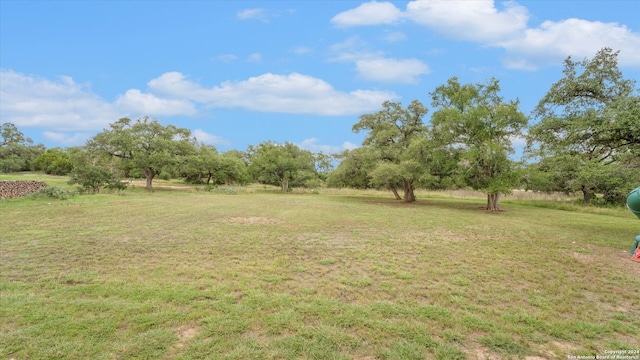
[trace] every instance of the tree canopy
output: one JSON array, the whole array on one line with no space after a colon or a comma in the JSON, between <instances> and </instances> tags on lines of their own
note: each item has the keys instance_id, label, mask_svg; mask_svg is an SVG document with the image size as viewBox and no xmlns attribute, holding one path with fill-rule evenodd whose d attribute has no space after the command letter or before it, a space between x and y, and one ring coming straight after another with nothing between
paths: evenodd
<instances>
[{"instance_id":1,"label":"tree canopy","mask_svg":"<svg viewBox=\"0 0 640 360\"><path fill-rule=\"evenodd\" d=\"M44 151L44 146L40 145L34 145L32 139L26 136L12 123L3 123L0 127L0 171L5 172L11 172L29 170L33 170L33 160Z\"/></svg>"},{"instance_id":2,"label":"tree canopy","mask_svg":"<svg viewBox=\"0 0 640 360\"><path fill-rule=\"evenodd\" d=\"M423 121L423 117L429 112L419 100L413 100L405 109L400 102L385 101L382 105L383 109L375 113L362 115L359 122L352 127L353 132L368 131L367 135L362 144L365 147L369 148L376 154L379 161L377 165L380 169L372 168L371 176L373 183L392 190L397 200L400 197L396 189L400 187L404 190L404 201L411 202L416 200L414 192L414 182L421 177L424 168L419 164L419 160L409 155L408 150L412 143L424 135L428 130Z\"/></svg>"},{"instance_id":3,"label":"tree canopy","mask_svg":"<svg viewBox=\"0 0 640 360\"><path fill-rule=\"evenodd\" d=\"M370 149L365 147L360 147L350 150L346 150L336 156L340 161L336 169L331 172L327 179L328 185L337 188L348 187L360 189L366 189L372 187L371 173L376 164L378 158L377 154Z\"/></svg>"},{"instance_id":4,"label":"tree canopy","mask_svg":"<svg viewBox=\"0 0 640 360\"><path fill-rule=\"evenodd\" d=\"M484 191L487 195L487 210L499 210L499 194L509 194L520 180L514 162L507 157L513 152L512 139L521 135L529 120L519 109L519 100L505 101L500 95L500 88L498 79L491 79L485 84L462 84L454 76L444 85L439 86L432 94L432 105L436 108L431 121L436 137L462 151L460 165L467 183L475 189Z\"/></svg>"},{"instance_id":5,"label":"tree canopy","mask_svg":"<svg viewBox=\"0 0 640 360\"><path fill-rule=\"evenodd\" d=\"M178 171L187 182L199 184L215 185L237 183L244 183L248 181L247 164L234 153L218 153L215 147L211 145L199 144L195 152L189 155L185 159L184 164L180 164Z\"/></svg>"},{"instance_id":6,"label":"tree canopy","mask_svg":"<svg viewBox=\"0 0 640 360\"><path fill-rule=\"evenodd\" d=\"M152 120L147 117L143 117L133 121L127 118L123 118L110 125L111 129L101 132L88 141L87 145L90 149L104 153L110 156L119 158L135 168L141 169L145 176L147 189L151 190L153 178L163 170L169 168L179 162L185 157L195 151L193 139L189 130L170 125L164 126L156 120Z\"/></svg>"},{"instance_id":7,"label":"tree canopy","mask_svg":"<svg viewBox=\"0 0 640 360\"><path fill-rule=\"evenodd\" d=\"M606 173L614 171L639 171L627 168L629 164L638 162L631 159L640 157L640 97L635 86L635 80L625 79L617 64L618 53L608 48L603 48L593 58L575 61L570 57L565 60L563 73L564 77L554 83L532 113L537 123L529 129L527 153L533 157L548 165L555 164L559 166L547 166L544 170L551 172L561 172L564 167L562 161L550 161L545 159L560 158L575 164L580 170L572 178L560 177L570 191L582 191L584 203L589 203L595 190L606 193L612 191L623 192L632 188L630 184L623 185L621 190L607 181Z\"/></svg>"},{"instance_id":8,"label":"tree canopy","mask_svg":"<svg viewBox=\"0 0 640 360\"><path fill-rule=\"evenodd\" d=\"M290 183L296 179L305 172L310 172L315 173L315 159L310 151L300 149L298 146L288 142L281 144L273 142L264 142L256 146L250 146L249 151L249 157L250 161L249 168L250 173L260 182L267 184L277 185L281 187L282 191L289 191Z\"/></svg>"}]
</instances>

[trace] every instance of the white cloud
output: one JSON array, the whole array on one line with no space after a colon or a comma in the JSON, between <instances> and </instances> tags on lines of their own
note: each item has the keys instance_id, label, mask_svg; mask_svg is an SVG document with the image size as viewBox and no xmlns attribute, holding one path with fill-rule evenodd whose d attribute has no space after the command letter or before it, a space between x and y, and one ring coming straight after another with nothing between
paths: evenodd
<instances>
[{"instance_id":1,"label":"white cloud","mask_svg":"<svg viewBox=\"0 0 640 360\"><path fill-rule=\"evenodd\" d=\"M640 34L634 33L626 27L613 23L592 22L580 19L568 19L559 22L547 21L541 24L538 28L526 30L521 38L500 42L495 45L505 48L508 52L505 63L509 68L535 69L541 65L558 64L569 55L578 60L592 57L605 46L620 51L619 60L620 66L640 66Z\"/></svg>"},{"instance_id":2,"label":"white cloud","mask_svg":"<svg viewBox=\"0 0 640 360\"><path fill-rule=\"evenodd\" d=\"M357 69L360 76L368 80L384 82L409 83L416 83L418 76L429 73L430 71L428 66L420 60L414 58L406 59L378 58L355 61Z\"/></svg>"},{"instance_id":3,"label":"white cloud","mask_svg":"<svg viewBox=\"0 0 640 360\"><path fill-rule=\"evenodd\" d=\"M238 107L256 111L325 115L338 115L357 114L378 108L383 101L397 97L394 93L381 91L357 90L347 93L337 91L328 83L320 79L296 73L288 75L282 75L267 73L244 81L232 82L226 82L212 90L213 96L208 105L215 107Z\"/></svg>"},{"instance_id":4,"label":"white cloud","mask_svg":"<svg viewBox=\"0 0 640 360\"><path fill-rule=\"evenodd\" d=\"M389 33L383 37L384 40L390 42L397 42L402 41L406 39L406 35L404 33L400 32L392 32L390 33Z\"/></svg>"},{"instance_id":5,"label":"white cloud","mask_svg":"<svg viewBox=\"0 0 640 360\"><path fill-rule=\"evenodd\" d=\"M186 76L179 72L167 72L156 78L151 80L147 83L148 91L151 93L169 98L185 100L190 100L203 103L210 99L211 95L209 90L201 87L200 85L187 79Z\"/></svg>"},{"instance_id":6,"label":"white cloud","mask_svg":"<svg viewBox=\"0 0 640 360\"><path fill-rule=\"evenodd\" d=\"M509 38L526 27L528 19L528 10L514 1L506 2L503 10L497 9L493 0L447 0L420 0L409 2L404 12L390 2L380 2L372 1L335 15L330 21L335 25L341 27L372 25L393 24L405 19L409 19L419 24L432 28L450 37L466 40L483 41L494 41Z\"/></svg>"},{"instance_id":7,"label":"white cloud","mask_svg":"<svg viewBox=\"0 0 640 360\"><path fill-rule=\"evenodd\" d=\"M521 135L515 135L510 137L510 140L513 147L520 148L525 146L527 142L526 135L526 133L525 133Z\"/></svg>"},{"instance_id":8,"label":"white cloud","mask_svg":"<svg viewBox=\"0 0 640 360\"><path fill-rule=\"evenodd\" d=\"M144 93L137 89L129 89L125 94L120 96L114 104L117 108L121 109L128 113L136 113L154 116L194 115L197 114L194 105L187 101L172 99L163 99L152 94Z\"/></svg>"},{"instance_id":9,"label":"white cloud","mask_svg":"<svg viewBox=\"0 0 640 360\"><path fill-rule=\"evenodd\" d=\"M92 92L89 86L76 83L72 78L63 76L53 80L22 74L8 70L0 70L0 119L4 122L10 122L21 128L42 128L45 139L65 145L79 144L87 138L86 134L104 129L111 123L122 117L136 118L141 115L160 116L197 116L204 108L238 108L252 111L333 116L338 115L355 115L376 110L386 100L395 100L399 97L394 92L366 90L339 91L323 80L306 75L295 73L284 75L268 73L241 81L229 81L213 87L205 87L178 72L169 72L149 81L146 90L128 89L114 101L109 102ZM195 134L201 141L224 145L227 140L199 129Z\"/></svg>"},{"instance_id":10,"label":"white cloud","mask_svg":"<svg viewBox=\"0 0 640 360\"><path fill-rule=\"evenodd\" d=\"M46 79L22 74L8 70L0 70L0 117L3 122L10 122L19 127L42 127L55 128L59 131L83 131L99 129L119 118L122 114L109 103L92 93L88 85L77 84L71 77L62 76L53 81Z\"/></svg>"},{"instance_id":11,"label":"white cloud","mask_svg":"<svg viewBox=\"0 0 640 360\"><path fill-rule=\"evenodd\" d=\"M567 19L560 21L545 21L537 28L528 28L529 13L528 9L514 1L504 2L502 8L497 8L495 0L416 0L408 3L404 12L389 3L368 2L358 7L338 14L332 19L332 23L343 26L368 25L376 25L394 23L401 19L406 19L436 31L445 36L455 39L476 42L489 47L501 48L505 50L504 64L509 68L532 70L545 65L560 64L568 55L578 59L593 57L597 51L605 47L620 50L619 61L620 66L640 66L640 34L631 30L624 25L579 19ZM343 51L333 58L339 61L354 60L359 54L353 51ZM339 44L344 47L352 46L355 40ZM395 39L390 33L386 40Z\"/></svg>"},{"instance_id":12,"label":"white cloud","mask_svg":"<svg viewBox=\"0 0 640 360\"><path fill-rule=\"evenodd\" d=\"M310 151L314 153L322 152L326 154L334 154L339 153L345 150L351 150L357 148L358 146L348 141L344 141L342 145L327 145L319 144L320 139L314 138L303 139L302 143L295 144L302 149Z\"/></svg>"},{"instance_id":13,"label":"white cloud","mask_svg":"<svg viewBox=\"0 0 640 360\"><path fill-rule=\"evenodd\" d=\"M465 1L455 0L451 1L433 0L424 0L420 1L413 1L407 4L406 16L417 23L434 29L450 37L465 40L488 42L511 38L526 28L528 17L528 10L514 2L505 2L505 9L501 11L496 8L493 0L481 0Z\"/></svg>"},{"instance_id":14,"label":"white cloud","mask_svg":"<svg viewBox=\"0 0 640 360\"><path fill-rule=\"evenodd\" d=\"M391 83L416 83L420 75L428 74L430 71L428 65L416 58L402 59L386 58L383 53L367 51L364 43L357 37L350 37L344 41L331 46L328 61L339 62L353 62L356 66L359 77L367 80Z\"/></svg>"},{"instance_id":15,"label":"white cloud","mask_svg":"<svg viewBox=\"0 0 640 360\"><path fill-rule=\"evenodd\" d=\"M185 99L199 102L210 108L242 108L255 111L321 115L335 115L358 114L377 109L383 101L397 98L396 93L383 91L357 90L348 93L337 91L329 84L323 80L306 75L295 73L284 75L268 73L241 81L229 81L211 88L206 88L187 79L183 74L173 72L164 74L158 78L151 80L148 85L150 93L161 94L176 99Z\"/></svg>"},{"instance_id":16,"label":"white cloud","mask_svg":"<svg viewBox=\"0 0 640 360\"><path fill-rule=\"evenodd\" d=\"M250 54L247 60L247 62L258 63L262 61L262 54L258 53L254 53Z\"/></svg>"},{"instance_id":17,"label":"white cloud","mask_svg":"<svg viewBox=\"0 0 640 360\"><path fill-rule=\"evenodd\" d=\"M201 129L197 129L192 132L192 134L197 140L199 142L212 145L220 145L227 146L231 143L226 139L220 136L210 134Z\"/></svg>"},{"instance_id":18,"label":"white cloud","mask_svg":"<svg viewBox=\"0 0 640 360\"><path fill-rule=\"evenodd\" d=\"M379 58L383 56L383 52L374 52L368 51L365 43L357 36L352 36L339 43L331 45L329 49L330 56L328 57L328 61L333 62L355 62L359 60Z\"/></svg>"},{"instance_id":19,"label":"white cloud","mask_svg":"<svg viewBox=\"0 0 640 360\"><path fill-rule=\"evenodd\" d=\"M51 142L64 145L71 146L85 143L93 134L87 133L71 133L73 134L66 133L47 131L43 131L43 137Z\"/></svg>"},{"instance_id":20,"label":"white cloud","mask_svg":"<svg viewBox=\"0 0 640 360\"><path fill-rule=\"evenodd\" d=\"M237 18L241 20L254 19L256 19L264 22L268 22L269 18L268 14L266 10L262 8L252 8L250 9L245 9L237 13Z\"/></svg>"},{"instance_id":21,"label":"white cloud","mask_svg":"<svg viewBox=\"0 0 640 360\"><path fill-rule=\"evenodd\" d=\"M355 149L359 147L359 145L357 145L348 141L344 141L346 142L343 142L342 147L344 150L351 150Z\"/></svg>"},{"instance_id":22,"label":"white cloud","mask_svg":"<svg viewBox=\"0 0 640 360\"><path fill-rule=\"evenodd\" d=\"M392 24L397 22L401 17L402 11L397 8L391 2L381 2L372 1L363 4L356 8L342 12L336 15L331 19L331 23L339 27L345 27L367 25Z\"/></svg>"}]
</instances>

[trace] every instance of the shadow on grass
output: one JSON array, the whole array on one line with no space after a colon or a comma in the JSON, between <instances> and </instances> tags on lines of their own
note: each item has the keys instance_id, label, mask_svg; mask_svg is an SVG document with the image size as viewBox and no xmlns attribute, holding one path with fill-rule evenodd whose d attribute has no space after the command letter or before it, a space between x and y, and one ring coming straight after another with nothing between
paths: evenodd
<instances>
[{"instance_id":1,"label":"shadow on grass","mask_svg":"<svg viewBox=\"0 0 640 360\"><path fill-rule=\"evenodd\" d=\"M402 208L413 208L417 207L438 208L458 211L475 212L486 212L486 204L480 199L453 199L431 198L419 199L415 202L411 203L404 202L403 200L395 200L390 198L376 197L370 197L347 195L336 196L349 202L355 202L364 204Z\"/></svg>"}]
</instances>

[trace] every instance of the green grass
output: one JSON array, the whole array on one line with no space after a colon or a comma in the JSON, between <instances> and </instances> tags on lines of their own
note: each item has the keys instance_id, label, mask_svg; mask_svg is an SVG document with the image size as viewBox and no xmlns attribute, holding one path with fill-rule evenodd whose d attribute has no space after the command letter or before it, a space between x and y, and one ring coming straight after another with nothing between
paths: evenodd
<instances>
[{"instance_id":1,"label":"green grass","mask_svg":"<svg viewBox=\"0 0 640 360\"><path fill-rule=\"evenodd\" d=\"M74 189L74 186L68 184L69 179L68 177L49 175L43 173L31 172L21 172L17 173L0 173L0 181L12 180L28 180L41 181L45 182L49 186L57 187L69 189Z\"/></svg>"},{"instance_id":2,"label":"green grass","mask_svg":"<svg viewBox=\"0 0 640 360\"><path fill-rule=\"evenodd\" d=\"M317 195L302 191L283 195L257 185L227 193L163 190L152 193L129 189L124 195L108 194L77 196L64 201L19 199L0 201L0 359L123 359L127 358L162 359L407 359L524 358L528 356L559 358L569 355L604 354L605 350L640 349L637 330L640 326L640 264L628 260L628 251L640 223L623 212L590 213L531 206L522 200L502 202L506 212L485 213L482 198L458 198L419 193L419 203L406 204L392 200L387 193L323 190ZM63 184L62 178L50 178L55 184Z\"/></svg>"}]
</instances>

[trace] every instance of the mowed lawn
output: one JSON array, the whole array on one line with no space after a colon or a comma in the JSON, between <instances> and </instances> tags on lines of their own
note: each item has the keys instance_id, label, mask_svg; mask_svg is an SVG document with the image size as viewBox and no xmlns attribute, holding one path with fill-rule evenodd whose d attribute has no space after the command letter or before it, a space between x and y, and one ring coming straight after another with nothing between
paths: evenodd
<instances>
[{"instance_id":1,"label":"mowed lawn","mask_svg":"<svg viewBox=\"0 0 640 360\"><path fill-rule=\"evenodd\" d=\"M124 196L115 194L76 196L67 201L16 199L0 202L0 357L6 359L438 359L565 358L569 355L602 355L611 350L640 350L640 263L630 262L628 252L636 233L640 233L640 221L624 210L592 213L557 210L504 201L502 213L483 212L483 199L440 198L418 193L419 203L406 204L392 200L389 194L372 192L286 194L259 192L232 194L160 190L153 193L127 191Z\"/></svg>"}]
</instances>

